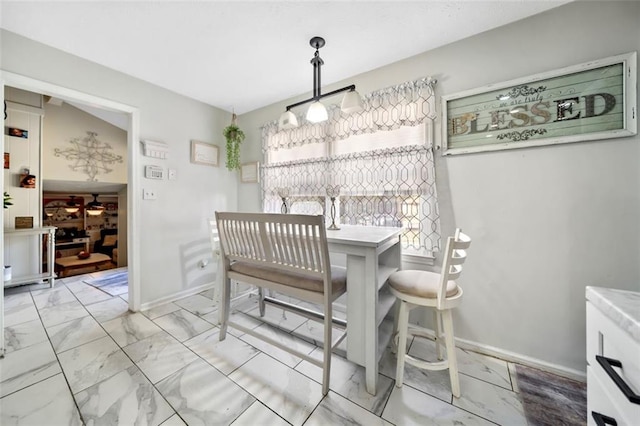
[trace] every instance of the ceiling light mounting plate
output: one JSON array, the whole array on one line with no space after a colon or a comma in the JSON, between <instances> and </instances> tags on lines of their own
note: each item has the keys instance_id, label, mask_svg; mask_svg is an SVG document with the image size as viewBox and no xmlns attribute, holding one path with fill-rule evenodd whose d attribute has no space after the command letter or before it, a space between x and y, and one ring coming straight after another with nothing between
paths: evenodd
<instances>
[{"instance_id":1,"label":"ceiling light mounting plate","mask_svg":"<svg viewBox=\"0 0 640 426\"><path fill-rule=\"evenodd\" d=\"M325 45L325 41L324 38L317 36L313 36L315 37L311 38L310 43L311 47L315 48L316 50L321 48Z\"/></svg>"}]
</instances>

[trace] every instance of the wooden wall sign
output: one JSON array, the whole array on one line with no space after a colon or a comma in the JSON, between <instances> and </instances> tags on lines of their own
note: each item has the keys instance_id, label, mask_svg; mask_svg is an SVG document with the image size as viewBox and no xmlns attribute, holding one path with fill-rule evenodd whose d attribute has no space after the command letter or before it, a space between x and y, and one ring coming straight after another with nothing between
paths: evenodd
<instances>
[{"instance_id":1,"label":"wooden wall sign","mask_svg":"<svg viewBox=\"0 0 640 426\"><path fill-rule=\"evenodd\" d=\"M443 155L447 155L565 143L629 136L637 134L636 66L637 54L633 52L541 74L443 97Z\"/></svg>"}]
</instances>

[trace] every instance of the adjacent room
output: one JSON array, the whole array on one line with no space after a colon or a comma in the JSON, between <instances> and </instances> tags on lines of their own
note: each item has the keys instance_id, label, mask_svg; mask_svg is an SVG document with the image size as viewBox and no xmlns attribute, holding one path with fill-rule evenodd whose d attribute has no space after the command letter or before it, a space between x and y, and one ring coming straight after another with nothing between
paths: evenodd
<instances>
[{"instance_id":1,"label":"adjacent room","mask_svg":"<svg viewBox=\"0 0 640 426\"><path fill-rule=\"evenodd\" d=\"M640 158L637 53L640 48L640 2L572 0L338 2L334 1L0 2L0 90L4 105L4 204L0 242L5 274L0 308L0 424L309 425L358 424L634 425L640 417Z\"/></svg>"}]
</instances>

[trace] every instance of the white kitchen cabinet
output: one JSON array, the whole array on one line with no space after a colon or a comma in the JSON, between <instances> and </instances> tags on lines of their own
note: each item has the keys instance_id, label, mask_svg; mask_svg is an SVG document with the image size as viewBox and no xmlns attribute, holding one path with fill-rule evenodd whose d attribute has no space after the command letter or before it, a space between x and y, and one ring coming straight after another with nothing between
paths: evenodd
<instances>
[{"instance_id":1,"label":"white kitchen cabinet","mask_svg":"<svg viewBox=\"0 0 640 426\"><path fill-rule=\"evenodd\" d=\"M587 309L587 383L588 425L605 425L632 426L640 424L640 293L613 289L594 287L586 287Z\"/></svg>"}]
</instances>

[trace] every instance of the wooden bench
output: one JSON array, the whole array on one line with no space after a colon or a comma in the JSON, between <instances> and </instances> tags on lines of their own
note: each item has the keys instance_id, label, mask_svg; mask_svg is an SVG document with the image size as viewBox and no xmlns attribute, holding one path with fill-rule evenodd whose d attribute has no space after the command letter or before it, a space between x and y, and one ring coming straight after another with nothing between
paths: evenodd
<instances>
[{"instance_id":1,"label":"wooden bench","mask_svg":"<svg viewBox=\"0 0 640 426\"><path fill-rule=\"evenodd\" d=\"M337 324L344 327L345 323L332 318L332 303L346 291L346 268L331 267L330 262L323 216L252 213L215 212L223 263L222 300L220 306L220 340L224 340L229 325L323 368L323 395L328 393L332 349L346 336L346 330L334 341L332 337L332 325ZM306 354L295 350L242 325L229 320L230 298L230 279L254 285L260 288L260 313L264 316L264 287L286 295L322 306L322 313L280 301L269 300L283 308L324 323L323 360L319 361Z\"/></svg>"}]
</instances>

